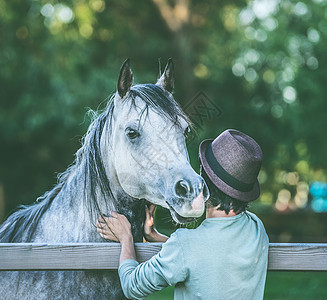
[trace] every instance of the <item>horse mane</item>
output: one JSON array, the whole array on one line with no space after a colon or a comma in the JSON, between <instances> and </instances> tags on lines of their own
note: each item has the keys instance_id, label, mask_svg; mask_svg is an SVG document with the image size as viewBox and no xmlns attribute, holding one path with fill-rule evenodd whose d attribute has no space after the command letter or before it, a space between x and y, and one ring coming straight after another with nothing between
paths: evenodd
<instances>
[{"instance_id":1,"label":"horse mane","mask_svg":"<svg viewBox=\"0 0 327 300\"><path fill-rule=\"evenodd\" d=\"M105 126L111 127L112 114L114 107L114 95L109 99L104 111L95 112L91 110L90 112L93 116L93 120L89 127L83 140L81 148L76 152L74 163L64 172L58 176L58 183L53 189L47 192L36 200L32 205L24 206L19 206L17 211L10 215L0 228L0 241L2 243L31 241L36 230L40 220L58 194L62 191L69 177L77 171L81 166L84 173L84 198L85 204L89 211L91 220L95 217L101 214L98 201L100 191L102 201L111 201L116 208L119 202L113 195L110 185L110 181L105 170L104 164L100 149L100 142L102 133ZM181 126L179 120L181 117L190 124L189 120L175 101L172 95L157 85L153 84L139 84L131 88L129 97L133 106L136 107L135 98L140 97L146 104L145 110L141 113L147 112L149 107L164 115L176 125Z\"/></svg>"},{"instance_id":2,"label":"horse mane","mask_svg":"<svg viewBox=\"0 0 327 300\"><path fill-rule=\"evenodd\" d=\"M8 218L2 225L0 228L0 242L4 243L23 242L23 238L29 241L32 237L36 229L36 226L44 213L49 207L51 204L53 199L57 196L60 191L62 187L63 183L58 183L52 190L47 192L42 196L37 199L34 204L27 206L22 205L18 207L18 210L11 214ZM24 234L26 234L26 238L24 238Z\"/></svg>"}]
</instances>

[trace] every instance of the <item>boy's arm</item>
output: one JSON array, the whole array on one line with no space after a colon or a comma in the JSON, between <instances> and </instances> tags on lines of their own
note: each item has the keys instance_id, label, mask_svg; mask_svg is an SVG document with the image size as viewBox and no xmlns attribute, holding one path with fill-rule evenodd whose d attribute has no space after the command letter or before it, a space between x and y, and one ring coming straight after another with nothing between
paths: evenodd
<instances>
[{"instance_id":1,"label":"boy's arm","mask_svg":"<svg viewBox=\"0 0 327 300\"><path fill-rule=\"evenodd\" d=\"M136 257L134 245L132 234L131 236L121 241L121 248L120 259L119 263L121 264L124 260L131 259L136 261Z\"/></svg>"},{"instance_id":2,"label":"boy's arm","mask_svg":"<svg viewBox=\"0 0 327 300\"><path fill-rule=\"evenodd\" d=\"M137 261L129 259L124 260L120 265L118 270L122 288L126 297L130 299L142 299L149 295L166 287L175 285L176 283L185 281L188 276L188 269L185 264L183 249L176 234L172 234L172 235L167 242L163 244L162 250L156 255L146 262L139 264Z\"/></svg>"},{"instance_id":3,"label":"boy's arm","mask_svg":"<svg viewBox=\"0 0 327 300\"><path fill-rule=\"evenodd\" d=\"M112 217L107 217L103 216L98 219L97 226L97 230L103 238L116 241L120 241L122 247L120 257L119 274L123 290L126 297L136 299L142 299L152 293L162 289L170 285L174 285L178 282L184 281L187 276L182 248L175 234L164 244L162 250L148 261L144 263L140 264L136 261L136 258L131 230L131 226L126 217L115 212L111 212Z\"/></svg>"},{"instance_id":4,"label":"boy's arm","mask_svg":"<svg viewBox=\"0 0 327 300\"><path fill-rule=\"evenodd\" d=\"M131 231L131 226L129 222L125 216L115 212L111 212L111 217L102 216L98 219L97 224L97 230L100 235L106 239L120 242L121 244L120 263L127 259L131 259L136 260L133 237Z\"/></svg>"}]
</instances>

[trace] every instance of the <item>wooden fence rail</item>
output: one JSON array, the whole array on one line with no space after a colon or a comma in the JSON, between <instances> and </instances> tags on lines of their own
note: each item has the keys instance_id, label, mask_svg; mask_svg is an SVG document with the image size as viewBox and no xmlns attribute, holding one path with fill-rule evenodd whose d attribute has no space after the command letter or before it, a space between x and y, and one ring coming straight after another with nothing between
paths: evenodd
<instances>
[{"instance_id":1,"label":"wooden fence rail","mask_svg":"<svg viewBox=\"0 0 327 300\"><path fill-rule=\"evenodd\" d=\"M15 243L0 243L0 271L21 270L92 270L117 269L119 262L120 244L116 243L77 243L55 244ZM281 244L271 243L269 249L269 257L268 270L310 271L327 271L327 244ZM145 261L160 251L162 243L136 243L136 252L139 261Z\"/></svg>"}]
</instances>

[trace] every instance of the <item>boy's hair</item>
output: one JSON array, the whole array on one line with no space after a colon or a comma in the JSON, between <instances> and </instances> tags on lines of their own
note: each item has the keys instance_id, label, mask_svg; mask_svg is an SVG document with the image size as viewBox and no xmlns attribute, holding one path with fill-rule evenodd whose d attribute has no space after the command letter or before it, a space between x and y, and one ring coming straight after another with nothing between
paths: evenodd
<instances>
[{"instance_id":1,"label":"boy's hair","mask_svg":"<svg viewBox=\"0 0 327 300\"><path fill-rule=\"evenodd\" d=\"M244 202L233 198L229 196L223 192L217 187L214 184L208 176L205 171L202 165L200 167L200 174L204 179L208 187L210 194L210 198L207 200L206 205L210 207L214 207L218 206L217 209L218 210L226 211L224 212L227 214L232 210L236 213L240 213L244 211L249 207L249 203L248 202Z\"/></svg>"}]
</instances>

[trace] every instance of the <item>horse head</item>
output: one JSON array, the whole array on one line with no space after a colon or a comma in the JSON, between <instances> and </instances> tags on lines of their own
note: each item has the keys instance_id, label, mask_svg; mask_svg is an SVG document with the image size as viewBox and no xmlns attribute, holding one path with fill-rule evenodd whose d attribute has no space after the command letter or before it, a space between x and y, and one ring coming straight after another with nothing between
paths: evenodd
<instances>
[{"instance_id":1,"label":"horse head","mask_svg":"<svg viewBox=\"0 0 327 300\"><path fill-rule=\"evenodd\" d=\"M164 72L155 84L147 84L133 85L133 74L128 59L122 65L118 81L117 91L114 97L111 125L111 143L109 147L113 153L111 175L126 193L134 198L143 199L169 209L174 220L179 223L189 222L202 215L204 211L204 204L208 197L208 189L202 177L195 172L190 164L185 141L185 135L188 131L190 125L188 119L173 98L172 93L174 85L173 72L173 62L169 60Z\"/></svg>"}]
</instances>

